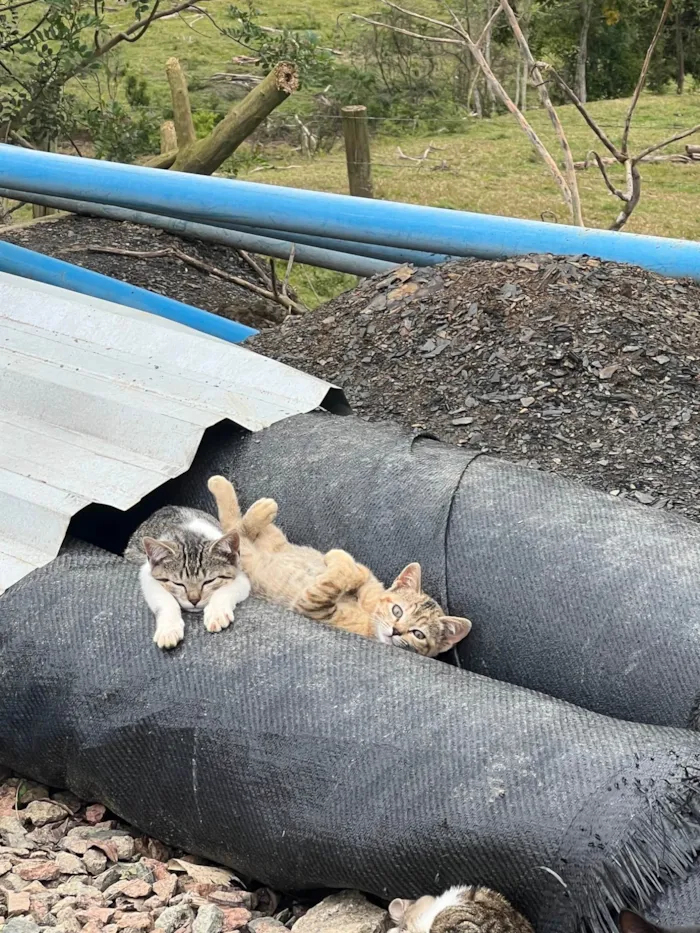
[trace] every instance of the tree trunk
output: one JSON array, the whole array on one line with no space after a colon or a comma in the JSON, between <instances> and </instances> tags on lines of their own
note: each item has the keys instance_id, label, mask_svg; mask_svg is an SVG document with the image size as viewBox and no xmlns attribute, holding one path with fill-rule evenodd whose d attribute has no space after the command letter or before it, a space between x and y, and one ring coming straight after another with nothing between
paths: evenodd
<instances>
[{"instance_id":1,"label":"tree trunk","mask_svg":"<svg viewBox=\"0 0 700 933\"><path fill-rule=\"evenodd\" d=\"M677 93L682 94L684 89L685 73L685 61L682 22L682 13L680 9L676 9L675 20L676 67L676 73Z\"/></svg>"},{"instance_id":2,"label":"tree trunk","mask_svg":"<svg viewBox=\"0 0 700 933\"><path fill-rule=\"evenodd\" d=\"M587 101L587 76L588 38L592 13L593 0L581 0L580 4L581 16L581 25L579 37L579 46L577 58L576 80L577 96L584 105Z\"/></svg>"},{"instance_id":3,"label":"tree trunk","mask_svg":"<svg viewBox=\"0 0 700 933\"><path fill-rule=\"evenodd\" d=\"M172 167L178 171L207 175L212 173L244 142L266 117L298 87L298 78L295 65L283 62L275 66L265 79L242 100L232 107L226 116L207 137L178 152Z\"/></svg>"},{"instance_id":4,"label":"tree trunk","mask_svg":"<svg viewBox=\"0 0 700 933\"><path fill-rule=\"evenodd\" d=\"M192 116L188 90L186 79L179 61L176 57L170 57L166 63L166 75L170 88L173 111L173 119L177 141L177 146L180 151L196 142L196 134Z\"/></svg>"}]
</instances>

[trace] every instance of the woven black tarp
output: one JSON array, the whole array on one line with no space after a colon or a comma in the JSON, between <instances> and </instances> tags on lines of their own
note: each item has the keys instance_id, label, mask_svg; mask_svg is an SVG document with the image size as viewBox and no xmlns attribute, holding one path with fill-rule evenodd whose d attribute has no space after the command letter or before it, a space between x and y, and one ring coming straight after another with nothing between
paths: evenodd
<instances>
[{"instance_id":1,"label":"woven black tarp","mask_svg":"<svg viewBox=\"0 0 700 933\"><path fill-rule=\"evenodd\" d=\"M272 496L280 501L280 523L294 541L327 549L343 545L387 582L411 559L423 563L425 587L455 614L470 616L475 626L460 648L462 664L488 676L537 689L602 713L647 723L686 726L700 690L700 525L659 512L635 508L561 478L419 438L390 424L368 424L353 418L316 414L293 417L259 434L239 436L222 431L203 446L190 473L167 490L166 497L211 509L205 481L212 472L233 478L245 504L260 496Z\"/></svg>"},{"instance_id":2,"label":"woven black tarp","mask_svg":"<svg viewBox=\"0 0 700 933\"><path fill-rule=\"evenodd\" d=\"M13 586L0 600L0 762L50 784L68 787L83 798L98 799L145 831L280 888L355 886L386 897L417 895L459 882L485 882L503 891L533 920L539 933L611 930L607 898L642 907L656 883L666 888L694 853L700 827L695 807L699 797L700 737L694 732L615 722L544 696L338 632L251 600L238 608L236 625L218 636L190 623L183 647L164 653L151 644L152 620L139 594L135 567L86 545L73 545L48 566Z\"/></svg>"}]
</instances>

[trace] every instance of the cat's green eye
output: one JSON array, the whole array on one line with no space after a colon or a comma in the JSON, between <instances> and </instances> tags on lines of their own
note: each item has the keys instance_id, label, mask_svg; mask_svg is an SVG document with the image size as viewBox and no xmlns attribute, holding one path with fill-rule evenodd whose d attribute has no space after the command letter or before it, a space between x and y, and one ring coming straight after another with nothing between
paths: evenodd
<instances>
[{"instance_id":1,"label":"cat's green eye","mask_svg":"<svg viewBox=\"0 0 700 933\"><path fill-rule=\"evenodd\" d=\"M392 612L395 618L399 619L403 616L403 611L401 607L395 604L392 607Z\"/></svg>"},{"instance_id":2,"label":"cat's green eye","mask_svg":"<svg viewBox=\"0 0 700 933\"><path fill-rule=\"evenodd\" d=\"M413 636L419 640L425 640L426 637L424 633L420 630L412 630L411 633Z\"/></svg>"}]
</instances>

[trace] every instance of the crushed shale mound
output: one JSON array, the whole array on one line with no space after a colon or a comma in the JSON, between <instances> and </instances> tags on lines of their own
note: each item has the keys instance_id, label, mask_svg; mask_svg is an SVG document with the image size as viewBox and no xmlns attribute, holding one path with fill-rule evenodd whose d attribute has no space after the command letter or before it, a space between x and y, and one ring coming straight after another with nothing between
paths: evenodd
<instances>
[{"instance_id":1,"label":"crushed shale mound","mask_svg":"<svg viewBox=\"0 0 700 933\"><path fill-rule=\"evenodd\" d=\"M305 316L293 317L247 342L252 349L342 386L357 413L371 420L391 419L434 433L442 439L575 478L641 506L682 511L693 519L700 519L698 437L700 429L700 283L664 278L639 268L579 257L532 256L512 261L465 260L417 270L405 266L384 277L375 277Z\"/></svg>"}]
</instances>

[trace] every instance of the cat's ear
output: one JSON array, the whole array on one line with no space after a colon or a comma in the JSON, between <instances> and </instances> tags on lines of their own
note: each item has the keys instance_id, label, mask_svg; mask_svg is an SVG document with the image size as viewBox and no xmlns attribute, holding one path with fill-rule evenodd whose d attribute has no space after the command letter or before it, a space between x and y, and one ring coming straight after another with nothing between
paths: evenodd
<instances>
[{"instance_id":1,"label":"cat's ear","mask_svg":"<svg viewBox=\"0 0 700 933\"><path fill-rule=\"evenodd\" d=\"M411 563L404 568L392 584L392 588L405 589L409 589L417 592L421 592L421 567L419 563Z\"/></svg>"},{"instance_id":2,"label":"cat's ear","mask_svg":"<svg viewBox=\"0 0 700 933\"><path fill-rule=\"evenodd\" d=\"M619 916L619 927L622 933L664 933L661 929L647 921L637 914L628 910L623 910Z\"/></svg>"},{"instance_id":3,"label":"cat's ear","mask_svg":"<svg viewBox=\"0 0 700 933\"><path fill-rule=\"evenodd\" d=\"M406 913L407 908L411 906L412 902L411 900L397 898L392 900L388 909L391 920L400 925Z\"/></svg>"},{"instance_id":4,"label":"cat's ear","mask_svg":"<svg viewBox=\"0 0 700 933\"><path fill-rule=\"evenodd\" d=\"M237 562L240 551L240 536L238 532L233 531L226 534L213 543L211 548L212 552L221 556L233 563Z\"/></svg>"},{"instance_id":5,"label":"cat's ear","mask_svg":"<svg viewBox=\"0 0 700 933\"><path fill-rule=\"evenodd\" d=\"M470 620L465 618L448 616L440 618L443 628L441 652L453 647L460 641L468 635L472 628L472 624Z\"/></svg>"},{"instance_id":6,"label":"cat's ear","mask_svg":"<svg viewBox=\"0 0 700 933\"><path fill-rule=\"evenodd\" d=\"M145 536L142 540L142 544L150 565L153 567L161 563L165 560L176 556L176 547L171 543Z\"/></svg>"}]
</instances>

